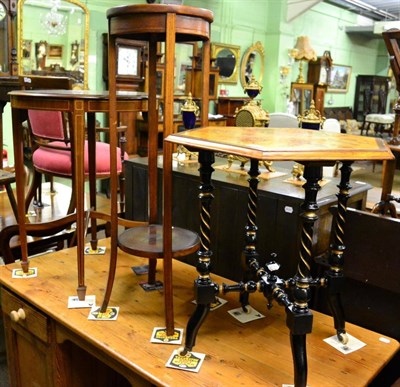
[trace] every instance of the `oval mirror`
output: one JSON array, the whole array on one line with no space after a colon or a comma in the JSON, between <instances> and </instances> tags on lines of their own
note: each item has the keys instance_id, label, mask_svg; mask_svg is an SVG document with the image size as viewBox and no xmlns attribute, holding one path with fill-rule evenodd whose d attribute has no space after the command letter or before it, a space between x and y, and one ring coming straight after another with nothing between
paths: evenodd
<instances>
[{"instance_id":1,"label":"oval mirror","mask_svg":"<svg viewBox=\"0 0 400 387\"><path fill-rule=\"evenodd\" d=\"M261 42L259 41L252 46L247 49L244 54L242 58L241 65L241 70L240 79L242 87L244 88L253 75L260 85L262 84L263 75L264 71L264 49Z\"/></svg>"},{"instance_id":2,"label":"oval mirror","mask_svg":"<svg viewBox=\"0 0 400 387\"><path fill-rule=\"evenodd\" d=\"M63 76L74 79L74 89L88 89L87 73L88 69L89 13L87 7L76 0L19 0L18 5L18 58L20 75Z\"/></svg>"},{"instance_id":3,"label":"oval mirror","mask_svg":"<svg viewBox=\"0 0 400 387\"><path fill-rule=\"evenodd\" d=\"M217 43L213 43L211 52L212 60L215 61L214 65L219 68L219 83L237 83L238 73L238 69L240 54L240 48L239 46L224 44Z\"/></svg>"}]
</instances>

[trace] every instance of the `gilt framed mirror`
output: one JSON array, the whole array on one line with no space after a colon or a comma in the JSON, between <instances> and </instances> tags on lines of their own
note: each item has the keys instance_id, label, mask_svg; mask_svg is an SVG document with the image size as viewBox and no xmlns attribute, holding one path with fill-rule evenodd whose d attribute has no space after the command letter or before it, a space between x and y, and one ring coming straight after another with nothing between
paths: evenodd
<instances>
[{"instance_id":1,"label":"gilt framed mirror","mask_svg":"<svg viewBox=\"0 0 400 387\"><path fill-rule=\"evenodd\" d=\"M64 76L74 79L74 89L88 89L88 52L89 30L89 12L86 6L77 0L19 0L18 5L18 51L19 75Z\"/></svg>"},{"instance_id":2,"label":"gilt framed mirror","mask_svg":"<svg viewBox=\"0 0 400 387\"><path fill-rule=\"evenodd\" d=\"M16 0L0 0L0 72L0 77L18 76L18 64L16 50Z\"/></svg>"},{"instance_id":3,"label":"gilt framed mirror","mask_svg":"<svg viewBox=\"0 0 400 387\"><path fill-rule=\"evenodd\" d=\"M264 71L264 49L262 43L259 41L253 45L246 50L242 58L241 62L240 79L242 87L244 88L253 75L260 85L262 82Z\"/></svg>"},{"instance_id":4,"label":"gilt framed mirror","mask_svg":"<svg viewBox=\"0 0 400 387\"><path fill-rule=\"evenodd\" d=\"M238 73L240 54L240 47L233 45L218 43L213 43L211 46L211 56L215 66L219 68L219 83L230 83L234 84L237 83L238 77Z\"/></svg>"}]
</instances>

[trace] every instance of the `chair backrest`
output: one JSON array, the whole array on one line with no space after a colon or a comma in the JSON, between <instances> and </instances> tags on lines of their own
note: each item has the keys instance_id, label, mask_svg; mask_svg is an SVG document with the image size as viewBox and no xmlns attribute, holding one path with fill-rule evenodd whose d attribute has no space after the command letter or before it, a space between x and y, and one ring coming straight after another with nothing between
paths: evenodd
<instances>
[{"instance_id":1,"label":"chair backrest","mask_svg":"<svg viewBox=\"0 0 400 387\"><path fill-rule=\"evenodd\" d=\"M269 127L274 128L298 128L299 126L298 120L296 116L292 114L288 113L280 112L276 112L274 113L269 113Z\"/></svg>"},{"instance_id":2,"label":"chair backrest","mask_svg":"<svg viewBox=\"0 0 400 387\"><path fill-rule=\"evenodd\" d=\"M51 111L29 110L28 113L30 128L35 141L38 142L42 139L53 141L62 141L69 142L66 127L66 121L64 116L61 112L55 111ZM73 83L73 79L66 77L40 76L29 75L19 76L19 80L22 89L31 90L56 90L54 89L68 90L72 89Z\"/></svg>"},{"instance_id":3,"label":"chair backrest","mask_svg":"<svg viewBox=\"0 0 400 387\"><path fill-rule=\"evenodd\" d=\"M40 138L54 141L58 140L63 141L67 140L67 136L65 131L65 127L62 113L58 111L28 110L29 121L32 133L35 138Z\"/></svg>"},{"instance_id":4,"label":"chair backrest","mask_svg":"<svg viewBox=\"0 0 400 387\"><path fill-rule=\"evenodd\" d=\"M39 223L26 223L26 234L36 239L28 243L28 251L29 255L42 253L50 249L60 250L66 242L69 247L75 244L74 232L72 229L72 224L76 222L76 214L70 214L54 221ZM11 263L21 258L21 251L19 242L12 239L20 233L19 226L16 224L3 228L0 232L0 251L5 264Z\"/></svg>"},{"instance_id":5,"label":"chair backrest","mask_svg":"<svg viewBox=\"0 0 400 387\"><path fill-rule=\"evenodd\" d=\"M337 119L333 118L329 118L325 120L322 125L322 130L329 132L339 133L341 132L340 123Z\"/></svg>"}]
</instances>

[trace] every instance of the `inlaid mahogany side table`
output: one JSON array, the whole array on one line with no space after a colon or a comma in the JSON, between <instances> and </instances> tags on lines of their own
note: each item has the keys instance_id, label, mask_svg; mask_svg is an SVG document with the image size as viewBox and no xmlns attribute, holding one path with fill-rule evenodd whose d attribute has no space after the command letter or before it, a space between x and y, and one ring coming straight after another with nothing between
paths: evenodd
<instances>
[{"instance_id":1,"label":"inlaid mahogany side table","mask_svg":"<svg viewBox=\"0 0 400 387\"><path fill-rule=\"evenodd\" d=\"M158 116L156 87L157 42L165 42L165 67L163 91L164 117L163 137L173 133L174 75L176 43L202 41L202 70L201 123L204 126L208 125L210 52L210 26L213 20L213 13L208 10L195 7L175 5L152 4L148 5L131 5L115 7L108 10L109 31L108 54L110 105L110 145L115 146L115 133L117 118L115 103L116 99L116 42L118 38L146 41L149 45L148 68L148 99L149 103L148 116L148 125L149 131L148 142L149 200L149 226L128 229L119 237L118 246L126 252L144 257L149 258L149 282L154 281L157 258L163 258L165 309L167 334L172 335L174 331L174 321L172 295L172 256L187 255L199 248L198 234L175 228L172 230L171 214L164 214L163 227L156 224L159 212L157 197ZM105 308L111 293L116 265L116 259L110 263L110 274L103 306ZM117 229L116 222L112 222L111 235L111 251L117 250ZM111 213L116 217L116 189L112 187L111 195L112 205ZM171 201L171 185L165 187L164 201ZM170 231L165 238L165 229ZM163 158L172 156L164 153Z\"/></svg>"},{"instance_id":2,"label":"inlaid mahogany side table","mask_svg":"<svg viewBox=\"0 0 400 387\"><path fill-rule=\"evenodd\" d=\"M246 311L249 304L249 293L262 292L268 301L266 306L271 307L273 299L285 307L293 356L295 387L307 385L307 374L306 335L312 331L312 322L313 316L308 306L311 296L311 288L321 286L328 288L328 301L331 307L338 339L345 345L348 339L345 328L345 320L340 298L340 292L344 277L343 270L345 245L344 234L347 201L349 197L351 165L355 160L393 160L393 155L386 144L381 139L327 132L288 128L270 128L263 130L251 127L206 127L169 135L164 142L164 153L171 154L174 144L180 144L191 150L199 151L200 175L200 231L201 245L198 255L197 271L199 275L195 283L197 306L187 324L185 346L180 351L180 355L185 355L192 350L198 331L218 293L239 292L242 306ZM301 213L302 223L298 244L298 265L293 277L289 279L283 279L278 276L279 264L275 261L270 261L264 266L260 265L257 250L257 238L266 236L257 236L257 192L259 169L259 161L295 161L304 165L305 195ZM250 158L247 222L244 226L244 245L243 256L248 269L253 275L253 279L233 285L218 284L213 281L210 275L211 270L212 246L210 238L211 203L214 195L211 179L215 152L220 152ZM313 262L312 249L314 226L317 219L317 195L322 177L322 166L331 166L339 160L342 164L338 196L338 214L333 225L333 231L329 254L329 268L321 278L313 278L311 272ZM164 174L167 184L171 184L172 170L172 163L164 161ZM166 214L171 212L171 203L166 200L164 210Z\"/></svg>"},{"instance_id":3,"label":"inlaid mahogany side table","mask_svg":"<svg viewBox=\"0 0 400 387\"><path fill-rule=\"evenodd\" d=\"M109 108L109 99L108 92L101 91L61 90L22 90L10 92L13 126L13 135L16 182L16 191L18 206L18 222L20 229L20 238L22 259L21 263L23 270L27 273L29 265L27 246L27 238L25 224L25 185L22 122L27 119L27 109L33 109L66 112L69 116L69 128L71 140L71 146L74 150L75 157L72 163L75 177L76 209L77 255L78 277L78 285L77 292L80 299L84 299L86 292L86 287L84 279L84 253L86 221L84 203L85 178L84 157L84 146L85 138L87 134L89 153L89 168L90 204L92 209L96 208L95 145L96 141L95 112L107 113ZM147 111L148 107L147 94L138 92L119 92L116 99L115 107L118 112L140 112ZM111 171L117 171L116 153L114 147L114 152L110 151ZM118 177L116 172L110 176L112 186L118 186Z\"/></svg>"}]
</instances>

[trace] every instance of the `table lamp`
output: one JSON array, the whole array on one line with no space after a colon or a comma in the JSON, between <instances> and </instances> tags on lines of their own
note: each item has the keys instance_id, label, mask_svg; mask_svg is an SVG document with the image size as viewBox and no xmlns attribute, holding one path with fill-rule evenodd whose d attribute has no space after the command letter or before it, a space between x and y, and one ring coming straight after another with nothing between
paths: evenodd
<instances>
[{"instance_id":1,"label":"table lamp","mask_svg":"<svg viewBox=\"0 0 400 387\"><path fill-rule=\"evenodd\" d=\"M317 57L315 50L311 47L309 37L305 36L299 36L297 39L296 44L293 51L295 60L299 61L299 73L298 77L296 81L298 83L305 83L303 75L303 60L309 61L311 60L316 61Z\"/></svg>"}]
</instances>

